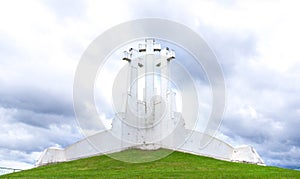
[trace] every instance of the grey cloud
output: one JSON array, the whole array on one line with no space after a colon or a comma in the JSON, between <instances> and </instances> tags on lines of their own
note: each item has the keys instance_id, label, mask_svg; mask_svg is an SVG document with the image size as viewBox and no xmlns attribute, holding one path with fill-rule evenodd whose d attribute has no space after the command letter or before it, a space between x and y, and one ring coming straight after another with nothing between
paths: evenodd
<instances>
[{"instance_id":1,"label":"grey cloud","mask_svg":"<svg viewBox=\"0 0 300 179\"><path fill-rule=\"evenodd\" d=\"M227 111L224 117L221 131L238 144L248 144L254 146L268 165L273 165L294 168L299 164L299 159L295 155L299 156L300 139L298 134L298 130L300 126L299 120L299 113L296 112L300 107L298 93L300 89L298 83L298 76L296 72L291 75L290 73L282 73L268 68L252 66L250 61L254 58L255 60L259 55L256 50L256 37L251 35L246 38L224 34L226 37L224 42L221 37L216 42L209 40L215 50L224 69L227 89ZM253 107L258 116L251 116L250 111L247 115L239 113L239 110L247 108L247 106Z\"/></svg>"},{"instance_id":2,"label":"grey cloud","mask_svg":"<svg viewBox=\"0 0 300 179\"><path fill-rule=\"evenodd\" d=\"M272 142L266 143L263 145L270 146L270 143L272 143L271 146L273 147L267 147L262 148L262 146L260 149L265 158L265 162L270 165L283 167L292 168L299 168L300 164L300 150L299 146L287 145L286 143L274 142L275 141Z\"/></svg>"},{"instance_id":3,"label":"grey cloud","mask_svg":"<svg viewBox=\"0 0 300 179\"><path fill-rule=\"evenodd\" d=\"M48 129L54 124L66 124L71 123L74 121L74 117L73 116L69 117L67 117L60 115L40 113L36 113L32 111L22 110L19 109L11 116L14 120L14 122L18 122L23 123L32 126L34 126Z\"/></svg>"},{"instance_id":4,"label":"grey cloud","mask_svg":"<svg viewBox=\"0 0 300 179\"><path fill-rule=\"evenodd\" d=\"M58 116L44 116L45 120L42 122L46 123L40 125L48 125L47 129L43 127L38 127L34 122L39 119L34 119L34 121L26 121L26 119L15 119L16 113L23 113L17 110L13 110L5 109L4 119L2 119L1 132L0 147L12 150L19 150L25 152L43 151L46 148L52 146L58 146L65 147L78 140L83 136L78 132L77 122L74 119L72 120ZM48 118L53 118L57 121L51 121L54 122L50 124L51 119ZM34 114L32 116L38 118L38 115ZM23 114L16 114L20 116ZM1 112L3 113L3 107Z\"/></svg>"},{"instance_id":5,"label":"grey cloud","mask_svg":"<svg viewBox=\"0 0 300 179\"><path fill-rule=\"evenodd\" d=\"M221 132L228 136L237 144L248 144L254 146L267 164L286 167L299 166L299 152L300 140L298 136L300 106L298 95L300 89L299 84L299 68L295 67L287 74L280 73L264 66L260 68L251 66L251 62L260 63L252 60L263 60L257 50L258 45L263 39L253 30L249 29L235 30L234 27L227 28L217 28L212 24L206 24L200 21L199 26L196 30L203 35L204 38L216 54L224 72L227 89L227 108L221 128ZM155 2L151 5L144 7L136 3L135 8L134 15L141 17L158 17L176 19L186 24L194 18L184 19L188 13L183 10L179 12L166 11L162 8L155 8ZM253 107L258 116L252 116L248 113L243 115L237 111L248 106ZM235 0L228 3L221 2L220 5L227 8L233 8L235 5ZM205 83L205 73L198 76ZM184 17L177 17L181 13L186 13ZM195 74L200 74L196 71L189 68ZM166 5L173 2L165 1ZM238 28L240 24L236 24ZM177 2L174 3L178 6Z\"/></svg>"},{"instance_id":6,"label":"grey cloud","mask_svg":"<svg viewBox=\"0 0 300 179\"><path fill-rule=\"evenodd\" d=\"M67 95L65 96L59 92L52 91L48 91L34 87L30 87L21 85L7 86L3 85L0 91L0 97L1 95L0 102L1 106L9 108L16 108L20 109L27 110L39 113L45 113L62 115L73 116L73 108L71 99L71 95Z\"/></svg>"},{"instance_id":7,"label":"grey cloud","mask_svg":"<svg viewBox=\"0 0 300 179\"><path fill-rule=\"evenodd\" d=\"M190 73L191 76L196 79L200 82L207 84L208 84L208 80L206 75L205 70L192 55L193 54L189 54L189 52L184 51L177 46L173 46L167 45L170 47L176 52L176 61L184 67L188 73ZM171 67L170 67L173 72L176 73L176 68L175 70L173 66L171 63ZM200 60L201 62L201 59L197 59Z\"/></svg>"},{"instance_id":8,"label":"grey cloud","mask_svg":"<svg viewBox=\"0 0 300 179\"><path fill-rule=\"evenodd\" d=\"M300 143L300 139L297 134L297 130L299 129L299 125L298 118L284 118L280 111L273 112L275 117L276 115L276 119L271 116L264 116L264 114L259 114L257 118L254 118L250 116L244 116L239 114L235 114L232 110L233 115L227 115L223 121L223 125L221 131L223 132L238 143L243 144L249 144L254 146L261 155L266 161L268 165L287 166L287 164L283 164L277 163L274 160L282 161L289 160L290 156L289 151L291 147L299 148ZM291 166L292 162L290 161L288 165ZM274 153L274 155L270 155L270 153ZM297 163L292 164L296 165Z\"/></svg>"},{"instance_id":9,"label":"grey cloud","mask_svg":"<svg viewBox=\"0 0 300 179\"><path fill-rule=\"evenodd\" d=\"M257 55L256 46L257 42L256 35L252 32L248 32L246 31L237 33L232 31L226 30L219 30L204 24L199 27L198 31L202 33L206 40L213 50L222 66L225 76L230 75L235 75L231 73L235 70L235 68L239 67L236 62L238 61L240 62L247 61L249 57L253 57L253 56Z\"/></svg>"},{"instance_id":10,"label":"grey cloud","mask_svg":"<svg viewBox=\"0 0 300 179\"><path fill-rule=\"evenodd\" d=\"M32 158L31 155L33 153L27 153L22 151L14 150L8 150L10 149L0 147L0 152L1 160L11 160L13 158L17 161L21 162L30 163L34 164L36 160L37 159Z\"/></svg>"}]
</instances>

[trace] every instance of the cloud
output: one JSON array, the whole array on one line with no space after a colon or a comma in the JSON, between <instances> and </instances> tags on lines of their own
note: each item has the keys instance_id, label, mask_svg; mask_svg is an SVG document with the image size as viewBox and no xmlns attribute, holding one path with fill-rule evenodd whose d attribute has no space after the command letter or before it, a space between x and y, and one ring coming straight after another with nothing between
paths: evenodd
<instances>
[{"instance_id":1,"label":"cloud","mask_svg":"<svg viewBox=\"0 0 300 179\"><path fill-rule=\"evenodd\" d=\"M98 2L88 1L65 1L61 2L43 1L2 1L0 7L0 79L0 118L1 122L0 133L0 166L18 168L26 168L33 165L41 151L50 146L65 147L77 141L83 137L80 133L73 110L72 95L74 74L80 57L91 41L98 35L112 25L123 20L127 15L115 15L123 12L119 9L124 7L122 2L112 1L104 5ZM106 18L110 16L115 18Z\"/></svg>"},{"instance_id":2,"label":"cloud","mask_svg":"<svg viewBox=\"0 0 300 179\"><path fill-rule=\"evenodd\" d=\"M73 116L73 111L71 97L70 95L59 94L58 92L48 91L43 90L45 89L39 89L31 88L27 86L19 85L14 86L9 86L11 87L3 86L0 90L0 94L2 97L0 101L1 106L9 108L15 108L37 112L42 113L57 114Z\"/></svg>"},{"instance_id":3,"label":"cloud","mask_svg":"<svg viewBox=\"0 0 300 179\"><path fill-rule=\"evenodd\" d=\"M29 152L41 151L48 147L52 145L58 145L64 147L77 140L82 137L79 133L74 117L67 117L58 115L48 114L38 114L31 111L27 111L15 109L0 108L0 115L2 124L1 127L1 132L0 134L1 138L0 147L13 150L20 150L24 151Z\"/></svg>"},{"instance_id":4,"label":"cloud","mask_svg":"<svg viewBox=\"0 0 300 179\"><path fill-rule=\"evenodd\" d=\"M0 155L3 156L0 161L1 163L1 165L8 167L6 168L21 169L28 169L33 167L32 163L33 163L37 162L34 160L39 157L41 154L41 152L34 152L28 153L18 150L12 150L4 148L0 148Z\"/></svg>"},{"instance_id":5,"label":"cloud","mask_svg":"<svg viewBox=\"0 0 300 179\"><path fill-rule=\"evenodd\" d=\"M221 128L221 136L235 145L246 144L253 145L268 165L272 165L288 167L295 167L299 166L299 143L298 130L300 126L299 121L299 79L299 55L296 48L300 37L298 33L300 26L296 18L300 15L296 8L300 4L296 1L285 2L281 1L264 1L260 2L252 1L232 1L228 3L217 1L191 1L187 3L175 1L164 1L172 9L166 12L164 8L159 8L154 11L149 10L155 5L147 2L145 7L141 8L139 4L135 6L138 10L135 15L145 17L157 17L168 18L185 24L202 35L215 52L223 69L226 81L227 103L226 111Z\"/></svg>"}]
</instances>

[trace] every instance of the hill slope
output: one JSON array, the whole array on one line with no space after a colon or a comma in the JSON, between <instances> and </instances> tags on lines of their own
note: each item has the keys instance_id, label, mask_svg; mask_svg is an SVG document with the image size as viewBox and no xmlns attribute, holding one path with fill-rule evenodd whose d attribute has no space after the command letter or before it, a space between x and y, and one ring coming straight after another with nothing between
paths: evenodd
<instances>
[{"instance_id":1,"label":"hill slope","mask_svg":"<svg viewBox=\"0 0 300 179\"><path fill-rule=\"evenodd\" d=\"M172 154L162 159L152 162L135 164L133 163L127 163L116 160L104 155L102 156L98 156L67 162L43 166L29 170L13 173L1 177L8 178L70 178L130 178L143 176L143 178L173 178L178 177L183 178L218 178L222 177L231 178L300 178L300 172L298 171L291 170L274 167L267 167L254 165L229 162L214 159L180 152L173 152ZM126 158L134 156L138 156L142 159L146 157L168 151L162 149L155 151L149 151L133 150L133 149L113 154Z\"/></svg>"}]
</instances>

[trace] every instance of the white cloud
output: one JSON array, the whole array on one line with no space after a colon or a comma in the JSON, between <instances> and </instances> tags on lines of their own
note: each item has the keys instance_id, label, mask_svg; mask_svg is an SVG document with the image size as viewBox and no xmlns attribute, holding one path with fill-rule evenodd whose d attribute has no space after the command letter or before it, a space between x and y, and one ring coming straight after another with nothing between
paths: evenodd
<instances>
[{"instance_id":1,"label":"white cloud","mask_svg":"<svg viewBox=\"0 0 300 179\"><path fill-rule=\"evenodd\" d=\"M295 149L294 151L299 148L299 138L295 132L300 126L299 122L295 122L299 117L297 111L300 107L298 94L300 81L299 80L300 71L298 70L300 56L297 51L298 43L300 39L299 30L300 24L297 22L299 1L232 1L229 4L219 3L219 1L194 1L192 7L189 3L183 4L182 8L189 12L190 18L194 18L194 26L190 26L200 32L215 51L218 56L224 71L226 83L227 95L227 108L221 129L222 133L221 137L236 144L241 144L246 143L254 145L265 160L267 164L281 166L295 166L299 165L295 160L288 161L292 152L291 148ZM267 154L270 151L276 151L276 155L272 156Z\"/></svg>"},{"instance_id":2,"label":"white cloud","mask_svg":"<svg viewBox=\"0 0 300 179\"><path fill-rule=\"evenodd\" d=\"M1 167L26 168L32 166L42 150L52 145L64 147L83 137L79 134L72 108L72 96L73 80L76 67L81 55L93 39L111 26L126 20L129 14L124 12L122 8L127 8L123 1L109 1L104 4L98 1L66 1L57 3L48 1L13 1L0 1L0 48L0 78L1 90L0 108L1 128L0 132L1 140L0 154L10 152L12 155L0 155ZM58 8L64 6L63 10ZM27 158L26 161L20 158Z\"/></svg>"}]
</instances>

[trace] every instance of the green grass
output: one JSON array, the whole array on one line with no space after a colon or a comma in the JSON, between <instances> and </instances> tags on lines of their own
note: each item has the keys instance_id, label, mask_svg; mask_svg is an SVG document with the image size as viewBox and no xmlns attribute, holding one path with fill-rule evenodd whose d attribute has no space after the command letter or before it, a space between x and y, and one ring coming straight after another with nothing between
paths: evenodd
<instances>
[{"instance_id":1,"label":"green grass","mask_svg":"<svg viewBox=\"0 0 300 179\"><path fill-rule=\"evenodd\" d=\"M207 157L200 156L179 152L173 152L168 156L156 161L145 163L127 163L116 160L104 155L102 156L98 156L67 162L38 167L33 169L23 171L1 176L4 178L300 178L300 171L291 170L274 167L267 167L249 164L236 163L223 161ZM155 151L144 151L131 149L129 150L113 154L114 156L123 157L123 159L127 159L131 157L138 157L142 160L153 156L162 154L170 151L162 149Z\"/></svg>"}]
</instances>

